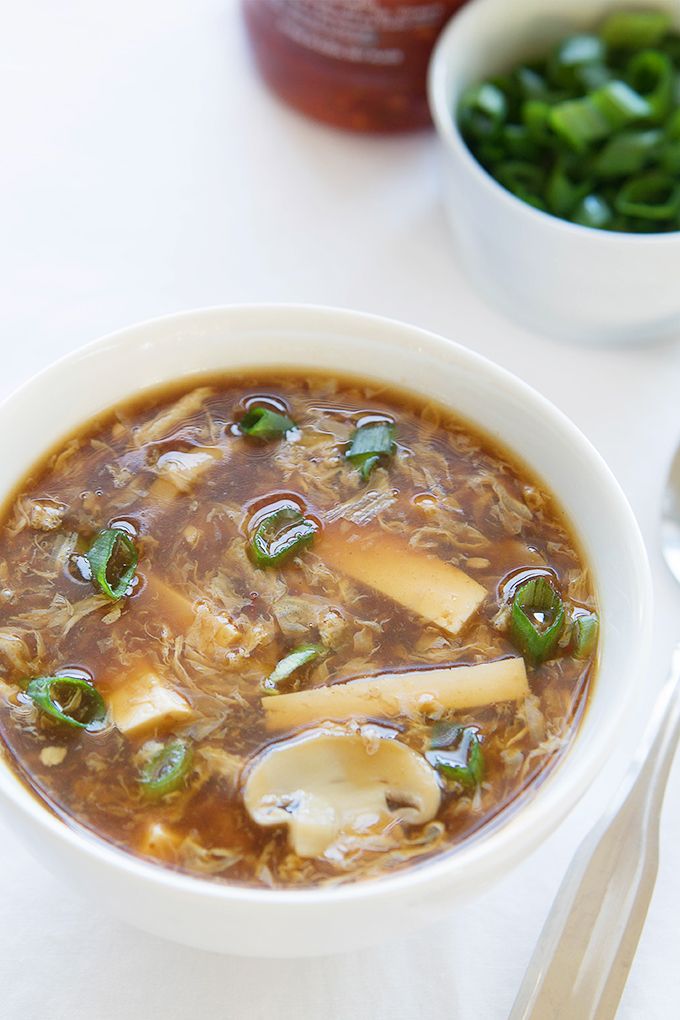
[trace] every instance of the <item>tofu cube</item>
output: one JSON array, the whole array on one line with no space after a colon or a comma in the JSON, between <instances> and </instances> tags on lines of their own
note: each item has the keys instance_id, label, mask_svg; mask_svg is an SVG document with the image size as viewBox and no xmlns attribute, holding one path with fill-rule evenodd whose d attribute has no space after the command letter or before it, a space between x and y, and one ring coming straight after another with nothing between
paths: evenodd
<instances>
[{"instance_id":1,"label":"tofu cube","mask_svg":"<svg viewBox=\"0 0 680 1020\"><path fill-rule=\"evenodd\" d=\"M151 669L144 669L131 676L108 696L108 707L112 720L121 733L129 737L136 737L146 732L167 730L177 723L185 722L192 718L193 712L189 703L183 695L169 686L167 682Z\"/></svg>"}]
</instances>

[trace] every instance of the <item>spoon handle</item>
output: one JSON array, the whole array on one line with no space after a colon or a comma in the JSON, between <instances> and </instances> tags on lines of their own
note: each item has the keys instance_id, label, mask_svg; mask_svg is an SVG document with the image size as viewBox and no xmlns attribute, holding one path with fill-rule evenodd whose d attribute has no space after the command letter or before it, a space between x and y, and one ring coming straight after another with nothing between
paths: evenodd
<instances>
[{"instance_id":1,"label":"spoon handle","mask_svg":"<svg viewBox=\"0 0 680 1020\"><path fill-rule=\"evenodd\" d=\"M659 820L666 784L680 734L680 643L673 652L671 673L658 698L640 749L606 814L582 842L566 874L541 933L508 1020L607 1020L614 1019L648 911L658 868Z\"/></svg>"}]
</instances>

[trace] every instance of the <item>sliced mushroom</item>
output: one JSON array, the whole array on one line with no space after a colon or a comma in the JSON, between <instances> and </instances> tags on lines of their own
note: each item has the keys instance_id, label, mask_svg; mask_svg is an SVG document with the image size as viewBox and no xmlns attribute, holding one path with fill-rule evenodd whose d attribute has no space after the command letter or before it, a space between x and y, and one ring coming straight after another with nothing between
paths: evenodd
<instances>
[{"instance_id":1,"label":"sliced mushroom","mask_svg":"<svg viewBox=\"0 0 680 1020\"><path fill-rule=\"evenodd\" d=\"M338 728L312 730L300 738L290 739L275 745L261 755L248 772L243 792L245 807L253 820L263 826L287 825L289 842L293 850L302 857L321 857L342 834L373 834L396 822L422 824L432 819L439 809L441 793L436 773L422 756L392 737L366 739L359 733Z\"/></svg>"}]
</instances>

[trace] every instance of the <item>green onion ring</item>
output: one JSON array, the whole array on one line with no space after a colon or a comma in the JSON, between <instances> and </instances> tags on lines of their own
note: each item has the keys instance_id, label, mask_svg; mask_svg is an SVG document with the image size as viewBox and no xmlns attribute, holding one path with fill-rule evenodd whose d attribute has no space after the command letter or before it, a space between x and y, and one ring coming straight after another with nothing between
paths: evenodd
<instances>
[{"instance_id":1,"label":"green onion ring","mask_svg":"<svg viewBox=\"0 0 680 1020\"><path fill-rule=\"evenodd\" d=\"M135 575L138 559L138 555L135 545L126 531L116 528L106 528L99 532L85 555L91 569L93 580L103 593L112 600L116 601L125 596ZM109 577L111 569L117 572L117 577Z\"/></svg>"},{"instance_id":2,"label":"green onion ring","mask_svg":"<svg viewBox=\"0 0 680 1020\"><path fill-rule=\"evenodd\" d=\"M547 578L542 575L531 579L520 586L514 594L511 612L511 635L518 648L535 666L549 658L555 649L563 628L565 616L564 604L559 594Z\"/></svg>"},{"instance_id":3,"label":"green onion ring","mask_svg":"<svg viewBox=\"0 0 680 1020\"><path fill-rule=\"evenodd\" d=\"M145 796L152 798L160 798L178 789L184 782L191 768L193 760L193 754L191 746L185 741L180 739L174 739L166 744L144 767L141 772L139 782Z\"/></svg>"},{"instance_id":4,"label":"green onion ring","mask_svg":"<svg viewBox=\"0 0 680 1020\"><path fill-rule=\"evenodd\" d=\"M98 690L90 683L83 678L64 675L35 677L27 683L26 693L41 712L47 716L67 726L93 732L103 727L107 713L106 706Z\"/></svg>"},{"instance_id":5,"label":"green onion ring","mask_svg":"<svg viewBox=\"0 0 680 1020\"><path fill-rule=\"evenodd\" d=\"M275 566L307 546L313 541L318 529L317 523L312 519L304 516L299 510L292 507L284 506L265 516L261 519L251 539L251 551L256 564L262 567Z\"/></svg>"}]
</instances>

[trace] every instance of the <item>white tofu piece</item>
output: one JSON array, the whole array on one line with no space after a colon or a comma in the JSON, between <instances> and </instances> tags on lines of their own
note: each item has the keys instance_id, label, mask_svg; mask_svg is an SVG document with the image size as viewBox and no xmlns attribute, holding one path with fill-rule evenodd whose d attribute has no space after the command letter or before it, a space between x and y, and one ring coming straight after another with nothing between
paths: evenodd
<instances>
[{"instance_id":1,"label":"white tofu piece","mask_svg":"<svg viewBox=\"0 0 680 1020\"><path fill-rule=\"evenodd\" d=\"M193 710L184 695L174 689L160 676L150 668L144 668L130 676L118 687L108 695L108 708L112 720L121 733L129 737L136 737L145 732L166 730L178 723L186 722L192 718Z\"/></svg>"},{"instance_id":2,"label":"white tofu piece","mask_svg":"<svg viewBox=\"0 0 680 1020\"><path fill-rule=\"evenodd\" d=\"M327 528L317 546L318 555L330 566L392 599L414 613L428 620L454 636L480 606L487 594L483 586L455 566L419 550L411 548L403 538L384 532L343 526Z\"/></svg>"},{"instance_id":3,"label":"white tofu piece","mask_svg":"<svg viewBox=\"0 0 680 1020\"><path fill-rule=\"evenodd\" d=\"M223 457L222 451L214 447L203 447L187 451L175 450L167 451L160 456L155 466L158 476L149 489L149 497L164 502L174 499L178 494L189 492L196 482L201 477L218 461Z\"/></svg>"}]
</instances>

